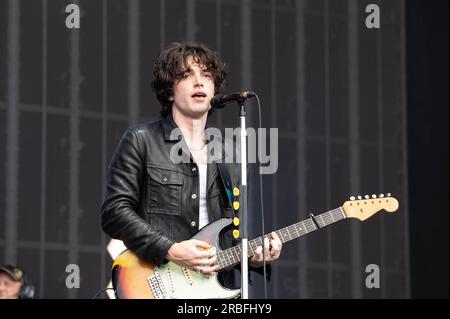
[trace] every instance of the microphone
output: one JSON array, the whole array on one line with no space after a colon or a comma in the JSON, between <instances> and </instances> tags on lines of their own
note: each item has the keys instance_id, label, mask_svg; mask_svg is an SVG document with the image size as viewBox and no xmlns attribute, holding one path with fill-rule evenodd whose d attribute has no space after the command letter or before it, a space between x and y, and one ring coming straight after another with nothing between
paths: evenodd
<instances>
[{"instance_id":1,"label":"microphone","mask_svg":"<svg viewBox=\"0 0 450 319\"><path fill-rule=\"evenodd\" d=\"M256 95L253 92L249 91L242 91L244 92L239 92L231 94L226 95L220 94L216 95L211 99L210 104L213 108L217 108L218 109L225 107L226 104L236 101L241 102Z\"/></svg>"}]
</instances>

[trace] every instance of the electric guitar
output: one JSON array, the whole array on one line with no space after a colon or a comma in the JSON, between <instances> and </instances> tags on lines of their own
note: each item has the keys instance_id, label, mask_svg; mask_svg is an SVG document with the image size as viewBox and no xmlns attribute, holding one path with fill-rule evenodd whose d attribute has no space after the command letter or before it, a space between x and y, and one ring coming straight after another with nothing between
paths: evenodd
<instances>
[{"instance_id":1,"label":"electric guitar","mask_svg":"<svg viewBox=\"0 0 450 319\"><path fill-rule=\"evenodd\" d=\"M209 278L193 270L181 267L171 261L159 267L151 263L142 260L131 251L125 250L115 260L112 267L112 279L117 298L134 299L165 299L169 298L186 299L193 298L198 299L215 298L219 299L239 297L240 289L227 289L220 284L217 277L217 273ZM283 243L287 242L334 223L347 218L356 218L363 221L381 210L392 212L396 211L399 205L397 200L389 194L386 198L382 195L369 198L366 194L365 199L352 197L340 207L302 221L275 231ZM219 271L232 267L240 263L241 251L241 244L224 250L220 250L218 241L220 232L232 223L232 218L222 218L211 223L202 228L193 238L210 243L216 251L218 259ZM248 256L252 258L257 247L262 245L262 236L253 240L248 241ZM263 237L271 238L269 233Z\"/></svg>"}]
</instances>

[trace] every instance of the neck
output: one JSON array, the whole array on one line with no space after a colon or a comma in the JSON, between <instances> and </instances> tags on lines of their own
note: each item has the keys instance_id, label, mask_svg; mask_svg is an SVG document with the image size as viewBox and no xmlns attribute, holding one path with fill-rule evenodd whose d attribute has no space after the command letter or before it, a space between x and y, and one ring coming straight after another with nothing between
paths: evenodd
<instances>
[{"instance_id":1,"label":"neck","mask_svg":"<svg viewBox=\"0 0 450 319\"><path fill-rule=\"evenodd\" d=\"M339 221L347 217L346 216L341 207L321 214L314 217L314 221L311 217L303 221L275 231L280 239L282 243L290 241L326 226ZM219 271L240 263L241 257L241 244L229 248L218 253L218 257ZM248 257L252 257L255 253L258 246L262 246L263 242L263 237L271 240L271 234L267 234L252 240L248 241Z\"/></svg>"},{"instance_id":2,"label":"neck","mask_svg":"<svg viewBox=\"0 0 450 319\"><path fill-rule=\"evenodd\" d=\"M207 112L197 118L186 116L180 112L175 108L173 108L173 118L176 124L182 132L185 140L189 147L195 148L199 148L204 144L205 138L205 131L207 116Z\"/></svg>"}]
</instances>

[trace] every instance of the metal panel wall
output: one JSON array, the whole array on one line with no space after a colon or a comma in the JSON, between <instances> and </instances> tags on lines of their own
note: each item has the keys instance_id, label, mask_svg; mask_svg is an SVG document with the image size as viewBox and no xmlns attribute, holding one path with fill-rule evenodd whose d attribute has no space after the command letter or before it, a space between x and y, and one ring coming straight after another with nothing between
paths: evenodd
<instances>
[{"instance_id":1,"label":"metal panel wall","mask_svg":"<svg viewBox=\"0 0 450 319\"><path fill-rule=\"evenodd\" d=\"M269 298L409 298L408 214L406 191L406 135L404 0L377 1L382 13L380 30L365 27L365 1L294 0L192 0L126 1L122 0L68 1L44 0L0 0L0 181L0 262L21 264L31 274L40 298L89 298L108 284L111 261L106 250L107 238L100 230L99 215L106 168L119 138L128 125L158 118L159 107L150 87L153 61L162 47L173 41L192 40L205 42L220 52L228 67L228 92L249 88L258 93L262 103L264 127L279 127L279 165L277 174L264 177L266 231L279 228L341 205L351 195L390 192L399 199L401 208L396 214L375 216L363 223L347 220L285 245L282 257L273 267L273 276L269 286ZM71 3L79 4L81 11L81 29L65 28L65 7ZM367 289L365 266L376 263L381 270L381 289ZM237 127L237 112L219 111L210 120L219 127ZM81 285L79 289L66 289L67 264L80 265ZM259 204L254 202L252 234L260 233ZM255 280L251 296L263 297L261 280ZM257 113L250 111L250 121L256 126Z\"/></svg>"}]
</instances>

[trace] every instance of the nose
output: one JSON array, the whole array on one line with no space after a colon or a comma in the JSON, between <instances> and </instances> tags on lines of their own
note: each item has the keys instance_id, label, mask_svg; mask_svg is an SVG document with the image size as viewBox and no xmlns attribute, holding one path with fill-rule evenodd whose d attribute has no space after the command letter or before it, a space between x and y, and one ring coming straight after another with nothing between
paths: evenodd
<instances>
[{"instance_id":1,"label":"nose","mask_svg":"<svg viewBox=\"0 0 450 319\"><path fill-rule=\"evenodd\" d=\"M202 79L200 75L200 74L195 73L197 74L194 75L194 87L203 87Z\"/></svg>"}]
</instances>

